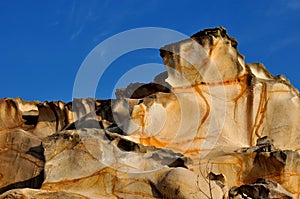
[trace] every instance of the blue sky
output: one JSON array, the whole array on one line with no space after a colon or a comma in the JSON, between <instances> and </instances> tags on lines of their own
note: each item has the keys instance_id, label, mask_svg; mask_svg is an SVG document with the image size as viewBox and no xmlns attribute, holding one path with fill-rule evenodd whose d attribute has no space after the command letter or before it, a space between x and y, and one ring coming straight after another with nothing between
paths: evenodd
<instances>
[{"instance_id":1,"label":"blue sky","mask_svg":"<svg viewBox=\"0 0 300 199\"><path fill-rule=\"evenodd\" d=\"M58 100L71 101L73 85L77 72L86 56L102 41L118 33L129 29L143 27L158 27L169 28L190 35L204 28L219 26L223 26L228 30L229 34L237 39L239 43L238 47L241 54L246 57L246 62L262 62L274 74L284 74L296 87L300 88L299 68L300 44L300 0L220 1L183 1L151 0L143 1L139 0L115 1L72 0L42 1L13 1L0 1L0 58L1 62L0 89L0 98L7 97L21 97L27 100ZM138 65L149 63L162 63L157 49L148 49L132 52L119 58L109 67L100 81L96 97L101 98L110 98L116 83L125 72ZM147 81L150 77L145 73L143 78Z\"/></svg>"}]
</instances>

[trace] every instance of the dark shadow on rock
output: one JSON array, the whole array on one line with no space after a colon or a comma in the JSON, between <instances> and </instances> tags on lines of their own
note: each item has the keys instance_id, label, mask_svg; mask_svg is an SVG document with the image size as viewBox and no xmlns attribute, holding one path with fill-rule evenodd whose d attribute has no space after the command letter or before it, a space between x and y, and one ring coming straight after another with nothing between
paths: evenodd
<instances>
[{"instance_id":1,"label":"dark shadow on rock","mask_svg":"<svg viewBox=\"0 0 300 199\"><path fill-rule=\"evenodd\" d=\"M23 115L22 118L23 119L26 121L24 123L27 125L32 125L36 126L37 122L38 122L39 116L37 115Z\"/></svg>"},{"instance_id":2,"label":"dark shadow on rock","mask_svg":"<svg viewBox=\"0 0 300 199\"><path fill-rule=\"evenodd\" d=\"M182 167L187 169L188 168L185 164L185 161L183 159L179 158L177 158L177 159L169 164L167 165L170 167Z\"/></svg>"},{"instance_id":3,"label":"dark shadow on rock","mask_svg":"<svg viewBox=\"0 0 300 199\"><path fill-rule=\"evenodd\" d=\"M262 177L269 176L280 176L284 168L285 168L287 156L285 152L279 149L276 149L273 144L271 138L270 140L268 137L259 138L255 147L252 147L255 157L253 161L253 166L252 168L247 175L245 181L250 182L259 177L264 178Z\"/></svg>"},{"instance_id":4,"label":"dark shadow on rock","mask_svg":"<svg viewBox=\"0 0 300 199\"><path fill-rule=\"evenodd\" d=\"M122 130L122 126L120 129L120 126L114 123L108 127L107 128L106 130L110 132L115 133L120 135L124 135L126 133Z\"/></svg>"},{"instance_id":5,"label":"dark shadow on rock","mask_svg":"<svg viewBox=\"0 0 300 199\"><path fill-rule=\"evenodd\" d=\"M138 145L130 141L129 141L122 139L120 140L119 141L117 145L117 147L125 151L135 151L135 150L138 146Z\"/></svg>"},{"instance_id":6,"label":"dark shadow on rock","mask_svg":"<svg viewBox=\"0 0 300 199\"><path fill-rule=\"evenodd\" d=\"M229 191L229 199L243 198L260 199L278 198L285 199L292 199L292 195L288 192L279 184L271 180L266 179L262 178L258 178L254 183L242 185L239 187L232 187Z\"/></svg>"},{"instance_id":7,"label":"dark shadow on rock","mask_svg":"<svg viewBox=\"0 0 300 199\"><path fill-rule=\"evenodd\" d=\"M158 92L168 93L172 92L169 90L171 89L165 86L167 85L163 85L156 83L146 83L148 84L140 83L131 83L127 88L119 89L117 89L115 94L117 99L129 98L132 99L140 99L149 96Z\"/></svg>"},{"instance_id":8,"label":"dark shadow on rock","mask_svg":"<svg viewBox=\"0 0 300 199\"><path fill-rule=\"evenodd\" d=\"M162 193L158 190L156 186L153 182L149 181L149 185L150 184L153 196L159 198L163 198L163 197Z\"/></svg>"},{"instance_id":9,"label":"dark shadow on rock","mask_svg":"<svg viewBox=\"0 0 300 199\"><path fill-rule=\"evenodd\" d=\"M101 118L106 120L112 123L115 123L114 118L112 111L112 106L111 108L113 101L114 100L101 100L100 105L99 104L96 108L96 115L101 116Z\"/></svg>"},{"instance_id":10,"label":"dark shadow on rock","mask_svg":"<svg viewBox=\"0 0 300 199\"><path fill-rule=\"evenodd\" d=\"M38 146L32 147L24 154L28 154L31 155L36 158L37 158L45 162L44 149L42 145L42 143Z\"/></svg>"},{"instance_id":11,"label":"dark shadow on rock","mask_svg":"<svg viewBox=\"0 0 300 199\"><path fill-rule=\"evenodd\" d=\"M37 189L41 188L41 186L44 180L44 170L42 170L39 174L39 175L33 178L20 182L18 182L8 185L5 187L0 188L0 194L1 194L9 190L21 188L30 188Z\"/></svg>"}]
</instances>

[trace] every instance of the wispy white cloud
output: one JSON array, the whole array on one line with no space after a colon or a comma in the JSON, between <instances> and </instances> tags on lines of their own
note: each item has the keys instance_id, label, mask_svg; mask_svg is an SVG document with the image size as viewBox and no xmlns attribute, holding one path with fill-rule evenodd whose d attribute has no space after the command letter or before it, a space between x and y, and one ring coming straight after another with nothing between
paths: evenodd
<instances>
[{"instance_id":1,"label":"wispy white cloud","mask_svg":"<svg viewBox=\"0 0 300 199\"><path fill-rule=\"evenodd\" d=\"M87 28L92 24L101 22L101 23L105 22L104 15L105 17L104 13L107 12L107 6L109 2L108 0L98 1L92 1L88 3L84 1L81 1L75 0L70 8L69 18L68 25L69 23L69 28L71 32L70 36L70 40L73 40L80 36L85 29Z\"/></svg>"},{"instance_id":2,"label":"wispy white cloud","mask_svg":"<svg viewBox=\"0 0 300 199\"><path fill-rule=\"evenodd\" d=\"M78 0L74 0L71 8L69 17L70 19L74 18L75 12L77 1Z\"/></svg>"},{"instance_id":3,"label":"wispy white cloud","mask_svg":"<svg viewBox=\"0 0 300 199\"><path fill-rule=\"evenodd\" d=\"M81 24L81 25L78 29L73 32L70 38L70 40L74 40L76 38L80 35L84 28L84 24Z\"/></svg>"},{"instance_id":4,"label":"wispy white cloud","mask_svg":"<svg viewBox=\"0 0 300 199\"><path fill-rule=\"evenodd\" d=\"M106 36L112 33L116 33L123 30L124 26L128 25L128 23L134 23L134 21L139 20L139 16L143 16L148 15L154 10L158 3L158 1L148 1L141 3L138 1L117 1L104 0L100 1L94 0L88 2L75 0L69 6L67 14L68 18L65 23L68 30L70 34L70 40L73 40L79 37L88 29L94 29L90 32L98 32L96 35L89 35L93 37L93 41L96 43L103 40Z\"/></svg>"}]
</instances>

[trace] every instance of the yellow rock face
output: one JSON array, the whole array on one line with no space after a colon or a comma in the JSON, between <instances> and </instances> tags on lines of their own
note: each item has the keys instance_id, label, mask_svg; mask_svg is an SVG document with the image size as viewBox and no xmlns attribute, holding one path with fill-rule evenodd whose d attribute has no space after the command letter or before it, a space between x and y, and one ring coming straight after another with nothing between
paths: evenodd
<instances>
[{"instance_id":1,"label":"yellow rock face","mask_svg":"<svg viewBox=\"0 0 300 199\"><path fill-rule=\"evenodd\" d=\"M140 137L142 143L159 147L164 146L176 150L173 145L178 145L178 140L180 144L179 152L188 153L192 151L199 153L204 140L212 140L213 145L202 149L210 150L219 145L224 146L253 146L258 138L268 136L274 140L275 145L285 149L298 150L300 145L298 132L299 126L299 93L287 80L281 77L274 77L266 70L262 64L245 64L242 57L238 52L236 46L232 46L233 39L221 35L224 29L219 29L210 35L197 33L191 39L176 43L162 48L161 52L169 73L167 81L172 87L171 94L157 93L154 100L150 100L151 96L143 100L152 102L141 104L135 106L132 115L132 119L140 128L129 136ZM196 39L202 39L203 46L198 43ZM184 142L188 142L190 147L185 146ZM292 136L286 136L287 132Z\"/></svg>"},{"instance_id":2,"label":"yellow rock face","mask_svg":"<svg viewBox=\"0 0 300 199\"><path fill-rule=\"evenodd\" d=\"M225 28L201 30L189 39L165 46L160 51L169 76L164 79L166 73L160 74L152 84L132 84L127 88L118 90L118 97L125 96L129 93L134 93L131 99L127 98L114 100L76 99L72 103L54 102L25 102L20 99L0 99L0 194L0 198L152 198L257 198L300 198L300 137L299 130L300 126L299 93L284 77L271 75L263 65L258 63L247 64L237 50L237 41L227 34Z\"/></svg>"},{"instance_id":3,"label":"yellow rock face","mask_svg":"<svg viewBox=\"0 0 300 199\"><path fill-rule=\"evenodd\" d=\"M242 57L238 52L236 46L232 46L232 39L221 35L222 29L214 35L195 35L190 39L164 47L161 51L169 75L166 81L172 86L171 93L159 93L144 99L145 102L152 101L134 106L132 114L132 126L138 126L128 136L130 140L137 141L144 145L173 150L200 162L206 165L209 158L217 173L227 173L230 186L253 182L258 176L271 179L281 183L293 193L298 193L299 171L294 166L294 170L274 168L277 172L270 174L256 174L259 171L247 174L253 167L252 162L255 158L254 154L250 161L239 154L232 154L233 150L237 148L255 146L257 139L267 136L272 139L275 146L282 149L298 151L300 146L299 128L300 126L299 93L283 76L273 77L262 64L245 64ZM199 46L197 39L202 39L203 46ZM217 158L210 154L224 154ZM286 176L298 176L292 178ZM246 177L241 174L247 173ZM294 162L290 165L298 164ZM291 178L295 185L291 182Z\"/></svg>"}]
</instances>

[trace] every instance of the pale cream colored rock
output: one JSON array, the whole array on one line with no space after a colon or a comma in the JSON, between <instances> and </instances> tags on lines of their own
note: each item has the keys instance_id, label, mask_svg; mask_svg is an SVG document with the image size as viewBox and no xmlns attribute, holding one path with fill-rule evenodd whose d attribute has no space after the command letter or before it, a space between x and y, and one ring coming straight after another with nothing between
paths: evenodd
<instances>
[{"instance_id":1,"label":"pale cream colored rock","mask_svg":"<svg viewBox=\"0 0 300 199\"><path fill-rule=\"evenodd\" d=\"M45 168L45 178L37 181L42 188L38 190L26 189L12 190L2 194L0 197L23 198L136 198L220 198L247 197L235 191L242 187L242 192L246 194L250 190L258 188L270 192L269 198L300 197L300 179L299 160L300 140L299 93L284 76L272 76L262 64L246 64L237 49L237 42L227 34L224 28L202 30L188 39L165 47L160 51L168 73L167 83L163 81L166 77L165 73L158 76L154 82L164 85L161 88L151 84L145 85L139 90L135 90L135 85L119 91L119 95L127 98L115 100L75 99L73 103L53 102L24 102L20 98L0 100L0 190L4 191L15 188L15 183L20 183L21 187L32 188L32 184L27 185L24 181L33 180ZM258 178L265 179L255 184ZM127 99L131 96L137 99ZM245 192L244 187L249 187Z\"/></svg>"},{"instance_id":2,"label":"pale cream colored rock","mask_svg":"<svg viewBox=\"0 0 300 199\"><path fill-rule=\"evenodd\" d=\"M160 51L167 66L169 76L167 80L173 87L170 94L156 94L156 98L150 103L145 103L134 106L132 113L132 122L131 126L135 126L135 130L131 134L132 139L143 144L169 148L186 154L193 153L197 154L201 151L208 151L219 146L253 146L258 137L268 136L274 140L274 144L283 149L299 150L300 146L299 122L299 93L288 81L280 77L274 77L266 70L262 64L245 64L242 57L238 52L234 40L225 34L223 29L209 30L205 33L197 33L190 39L166 46ZM151 127L159 125L158 130ZM163 120L158 124L153 121ZM178 149L178 141L182 142ZM200 46L199 41L205 46ZM144 101L152 97L146 97ZM286 136L287 132L291 136Z\"/></svg>"},{"instance_id":3,"label":"pale cream colored rock","mask_svg":"<svg viewBox=\"0 0 300 199\"><path fill-rule=\"evenodd\" d=\"M250 179L240 176L242 172L247 172L252 169L251 162L253 158L244 158L232 152L237 148L256 145L256 139L266 136L270 137L277 148L298 151L300 148L299 93L283 76L273 77L262 64L245 64L242 57L237 51L236 45L231 38L222 34L223 29L218 30L209 30L205 33L197 34L190 39L163 47L161 54L167 67L169 76L166 81L172 86L172 93L157 93L155 97L147 97L143 99L144 103L134 106L128 132L128 139L149 146L169 149L183 154L195 160L200 159L201 165L208 164L208 160L212 163L221 166L215 166L218 173L226 173L229 187L249 182ZM285 169L278 175L291 177L283 177L283 181L279 180L277 176L271 176L263 175L282 183L287 190L298 195L300 191L298 186L299 176L299 171L294 165L298 165L297 161L292 163L293 171L289 171L290 166L286 165ZM253 180L261 175L254 172ZM203 44L200 48L196 42ZM210 156L206 157L210 152L214 152ZM295 185L291 186L291 178ZM297 158L292 154L293 159Z\"/></svg>"},{"instance_id":4,"label":"pale cream colored rock","mask_svg":"<svg viewBox=\"0 0 300 199\"><path fill-rule=\"evenodd\" d=\"M221 188L216 185L215 182L211 181L205 177L201 176L197 176L195 173L183 168L177 168L167 172L162 176L161 176L159 181L157 185L158 190L162 193L163 198L170 199L175 198L182 199L191 198L189 199L208 198L222 198L223 194Z\"/></svg>"},{"instance_id":5,"label":"pale cream colored rock","mask_svg":"<svg viewBox=\"0 0 300 199\"><path fill-rule=\"evenodd\" d=\"M168 79L166 80L172 87L187 86L198 84L202 82L209 83L213 83L229 81L233 81L239 77L246 73L245 63L242 56L238 52L236 47L237 43L234 39L227 35L226 30L221 28L197 32L189 39L165 46L161 50L161 54L168 71Z\"/></svg>"},{"instance_id":6,"label":"pale cream colored rock","mask_svg":"<svg viewBox=\"0 0 300 199\"><path fill-rule=\"evenodd\" d=\"M160 194L155 188L158 177L170 169L164 166L163 161L167 162L173 155L161 152L155 153L157 149L151 148L141 148L137 145L133 151L124 151L122 145L126 141L117 137L109 139L103 130L95 129L83 129L79 130L63 131L48 138L43 141L43 145L45 149L46 164L45 169L46 177L41 189L45 190L69 192L83 195L89 198L160 198ZM179 157L174 153L174 161ZM157 160L153 157L160 157Z\"/></svg>"}]
</instances>

